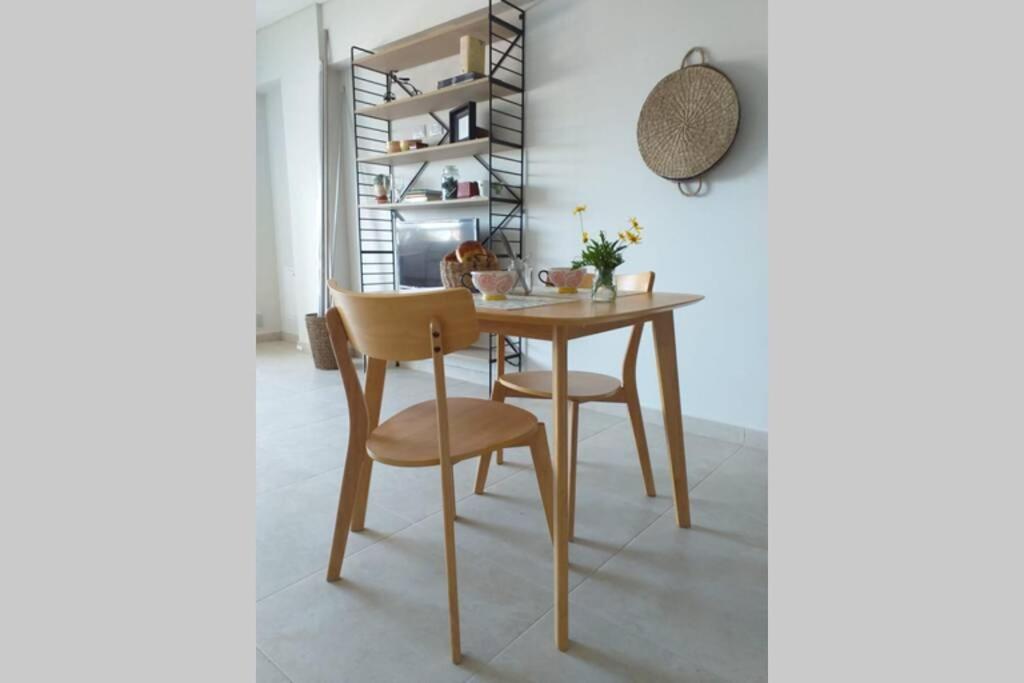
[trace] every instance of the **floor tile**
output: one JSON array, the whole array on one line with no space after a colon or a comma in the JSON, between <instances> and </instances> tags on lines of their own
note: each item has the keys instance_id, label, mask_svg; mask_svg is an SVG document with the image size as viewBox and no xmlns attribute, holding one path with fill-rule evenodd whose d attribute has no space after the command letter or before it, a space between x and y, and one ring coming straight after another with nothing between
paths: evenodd
<instances>
[{"instance_id":1,"label":"floor tile","mask_svg":"<svg viewBox=\"0 0 1024 683\"><path fill-rule=\"evenodd\" d=\"M283 431L309 425L332 418L344 417L347 409L343 393L340 387L326 386L298 393L259 399L256 404L256 435L258 439Z\"/></svg>"},{"instance_id":2,"label":"floor tile","mask_svg":"<svg viewBox=\"0 0 1024 683\"><path fill-rule=\"evenodd\" d=\"M254 681L257 683L290 683L289 679L264 655L258 649L256 650L255 673Z\"/></svg>"},{"instance_id":3,"label":"floor tile","mask_svg":"<svg viewBox=\"0 0 1024 683\"><path fill-rule=\"evenodd\" d=\"M570 648L567 652L559 652L553 644L553 615L551 611L490 662L470 680L481 683L576 681L591 683L606 683L642 681L646 683L729 683L726 679L706 670L651 641L625 631L616 624L585 608L573 606Z\"/></svg>"},{"instance_id":4,"label":"floor tile","mask_svg":"<svg viewBox=\"0 0 1024 683\"><path fill-rule=\"evenodd\" d=\"M346 452L348 435L348 421L346 417L334 417L319 422L271 433L257 438L256 458L257 462L257 494L292 484L343 466Z\"/></svg>"},{"instance_id":5,"label":"floor tile","mask_svg":"<svg viewBox=\"0 0 1024 683\"><path fill-rule=\"evenodd\" d=\"M330 584L321 576L312 576L257 604L257 644L296 683L320 681L464 681L551 608L550 593L504 571L499 565L461 553L457 557L463 664L455 666L450 659L446 579L442 535L439 529L419 523L345 560L342 580Z\"/></svg>"},{"instance_id":6,"label":"floor tile","mask_svg":"<svg viewBox=\"0 0 1024 683\"><path fill-rule=\"evenodd\" d=\"M767 514L767 452L744 447L728 460L695 490L691 500L706 512L719 534L731 533L738 541L767 550L768 519Z\"/></svg>"},{"instance_id":7,"label":"floor tile","mask_svg":"<svg viewBox=\"0 0 1024 683\"><path fill-rule=\"evenodd\" d=\"M551 541L535 478L532 469L489 486L485 494L472 496L459 501L457 507L456 544L460 547L498 563L508 571L546 587L552 583L552 558ZM570 585L576 585L658 517L658 513L617 500L611 503L599 499L593 507L578 507L586 514L577 513L577 541L570 544ZM440 517L433 517L423 522L440 528Z\"/></svg>"},{"instance_id":8,"label":"floor tile","mask_svg":"<svg viewBox=\"0 0 1024 683\"><path fill-rule=\"evenodd\" d=\"M582 478L582 468L588 464L602 464L612 466L604 470L610 476L615 487L622 491L633 490L644 491L633 431L629 421L615 425L580 443L578 459L580 466L578 470L578 480ZM688 483L691 491L702 480L742 447L738 444L722 441L692 434L684 434L684 440ZM645 422L645 430L651 464L658 493L671 496L671 480L664 428L654 423Z\"/></svg>"},{"instance_id":9,"label":"floor tile","mask_svg":"<svg viewBox=\"0 0 1024 683\"><path fill-rule=\"evenodd\" d=\"M671 512L667 512L571 594L570 605L592 609L621 625L628 632L655 641L698 666L732 680L757 681L766 679L767 639L767 577L766 526L756 518L756 502L744 510L699 496L704 486L716 486L717 471L695 490L692 504L694 523L691 529L679 529ZM746 454L722 478L746 476L757 479L756 454Z\"/></svg>"},{"instance_id":10,"label":"floor tile","mask_svg":"<svg viewBox=\"0 0 1024 683\"><path fill-rule=\"evenodd\" d=\"M457 539L465 664L454 667L449 658L439 472L436 468L406 469L375 465L365 531L350 535L343 581L329 585L324 579L347 441L348 417L338 372L315 370L309 356L287 343L257 344L257 505L257 682L440 680L520 681L525 680L761 681L766 678L767 454L763 451L693 435L685 436L694 528L685 531L675 526L663 427L649 422L646 427L658 496L645 497L630 423L625 416L582 409L575 542L570 545L571 649L559 654L553 646L551 545L527 448L508 449L503 467L492 462L485 495L473 494L477 459L456 464ZM393 366L387 371L382 417L434 396L432 375ZM546 422L551 439L551 401L512 399ZM449 396L485 396L485 387L449 379Z\"/></svg>"},{"instance_id":11,"label":"floor tile","mask_svg":"<svg viewBox=\"0 0 1024 683\"><path fill-rule=\"evenodd\" d=\"M367 506L368 517L378 507L413 521L418 521L440 511L442 506L441 475L439 467L403 468L374 463ZM493 461L488 473L488 487L522 472L533 472L528 450L524 449L507 449L514 456L502 466L496 466ZM473 494L479 458L474 458L454 464L456 498L461 499Z\"/></svg>"},{"instance_id":12,"label":"floor tile","mask_svg":"<svg viewBox=\"0 0 1024 683\"><path fill-rule=\"evenodd\" d=\"M296 484L256 496L256 591L258 600L315 572L326 569L334 527L342 469L339 468ZM356 552L409 525L410 521L380 508L367 509L366 530L350 535L346 549L347 555Z\"/></svg>"}]
</instances>

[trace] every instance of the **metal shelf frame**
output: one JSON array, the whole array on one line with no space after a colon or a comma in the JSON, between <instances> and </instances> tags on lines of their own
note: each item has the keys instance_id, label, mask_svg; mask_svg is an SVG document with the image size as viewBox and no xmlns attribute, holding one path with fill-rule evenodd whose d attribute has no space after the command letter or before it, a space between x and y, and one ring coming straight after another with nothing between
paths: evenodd
<instances>
[{"instance_id":1,"label":"metal shelf frame","mask_svg":"<svg viewBox=\"0 0 1024 683\"><path fill-rule=\"evenodd\" d=\"M471 155L486 171L491 189L488 193L487 218L480 223L486 234L480 236L507 266L509 256L498 233L505 237L517 258L522 258L526 195L525 132L526 106L525 58L526 12L507 0L488 0L488 87L489 127L487 153ZM394 165L359 158L363 156L385 154L392 135L392 121L359 110L394 101L399 90L409 97L423 94L412 82L397 71L381 71L358 63L358 59L374 52L352 45L350 52L357 223L361 291L398 290L395 234L396 222L404 219L397 208L374 207L373 177L378 174L388 175L394 188ZM523 368L522 338L506 338L505 361L518 371ZM488 386L493 386L497 356L497 336L492 334L489 340ZM429 164L429 160L421 162L397 202L401 201ZM444 144L450 137L448 126L436 113L429 113L445 132L438 144ZM496 81L501 92L495 93ZM497 197L495 187L502 188Z\"/></svg>"}]
</instances>

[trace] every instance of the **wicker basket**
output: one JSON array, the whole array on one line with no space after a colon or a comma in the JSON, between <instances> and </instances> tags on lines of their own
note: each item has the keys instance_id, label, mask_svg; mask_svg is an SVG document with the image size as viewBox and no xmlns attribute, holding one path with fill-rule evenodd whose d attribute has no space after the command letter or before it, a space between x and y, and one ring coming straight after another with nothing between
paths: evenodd
<instances>
[{"instance_id":1,"label":"wicker basket","mask_svg":"<svg viewBox=\"0 0 1024 683\"><path fill-rule=\"evenodd\" d=\"M456 262L442 260L440 263L440 270L442 283L445 288L454 288L463 287L463 275L471 272L473 268L470 264L464 264ZM471 286L467 288L472 290Z\"/></svg>"},{"instance_id":2,"label":"wicker basket","mask_svg":"<svg viewBox=\"0 0 1024 683\"><path fill-rule=\"evenodd\" d=\"M640 153L647 166L658 175L680 183L680 191L689 196L699 195L703 175L723 158L734 142L740 119L740 107L736 90L727 76L707 64L705 51L700 47L691 49L684 57L681 68L662 79L649 94L643 105L637 124L637 140ZM681 181L698 180L698 189L693 193ZM693 64L689 63L690 55L700 55L701 62Z\"/></svg>"},{"instance_id":3,"label":"wicker basket","mask_svg":"<svg viewBox=\"0 0 1024 683\"><path fill-rule=\"evenodd\" d=\"M334 370L338 369L328 332L325 318L314 313L305 315L306 325L315 367L324 370Z\"/></svg>"}]
</instances>

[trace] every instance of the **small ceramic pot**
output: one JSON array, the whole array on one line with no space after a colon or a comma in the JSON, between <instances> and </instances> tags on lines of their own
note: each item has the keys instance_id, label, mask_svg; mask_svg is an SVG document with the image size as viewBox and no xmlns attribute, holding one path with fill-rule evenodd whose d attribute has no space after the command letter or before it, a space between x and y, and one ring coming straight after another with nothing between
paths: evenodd
<instances>
[{"instance_id":1,"label":"small ceramic pot","mask_svg":"<svg viewBox=\"0 0 1024 683\"><path fill-rule=\"evenodd\" d=\"M553 267L538 271L538 279L547 286L558 288L558 293L576 293L578 287L582 281L584 274L583 269L575 269L567 267Z\"/></svg>"}]
</instances>

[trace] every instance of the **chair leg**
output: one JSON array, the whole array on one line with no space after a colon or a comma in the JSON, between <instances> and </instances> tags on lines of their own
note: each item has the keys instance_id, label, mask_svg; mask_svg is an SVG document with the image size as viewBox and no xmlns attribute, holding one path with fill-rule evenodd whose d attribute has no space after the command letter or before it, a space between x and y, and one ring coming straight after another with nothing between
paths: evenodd
<instances>
[{"instance_id":1,"label":"chair leg","mask_svg":"<svg viewBox=\"0 0 1024 683\"><path fill-rule=\"evenodd\" d=\"M491 453L487 452L481 455L478 466L474 491L477 494L483 494L485 488L487 475L489 468Z\"/></svg>"},{"instance_id":2,"label":"chair leg","mask_svg":"<svg viewBox=\"0 0 1024 683\"><path fill-rule=\"evenodd\" d=\"M347 540L353 519L358 483L364 470L369 468L370 459L366 456L365 451L350 449L345 463L342 482L339 494L339 500L335 526L326 577L327 581L337 581L340 577Z\"/></svg>"},{"instance_id":3,"label":"chair leg","mask_svg":"<svg viewBox=\"0 0 1024 683\"><path fill-rule=\"evenodd\" d=\"M498 449L496 452L496 462L499 466L504 464L503 453L503 449Z\"/></svg>"},{"instance_id":4,"label":"chair leg","mask_svg":"<svg viewBox=\"0 0 1024 683\"><path fill-rule=\"evenodd\" d=\"M460 664L462 659L460 640L459 611L457 585L455 543L454 537L455 503L454 480L452 467L441 464L445 553L448 588L450 634L451 650L453 663Z\"/></svg>"},{"instance_id":5,"label":"chair leg","mask_svg":"<svg viewBox=\"0 0 1024 683\"><path fill-rule=\"evenodd\" d=\"M530 451L533 462L541 499L545 514L550 535L553 541L552 495L553 475L551 461L546 432L544 424L540 423L530 444Z\"/></svg>"},{"instance_id":6,"label":"chair leg","mask_svg":"<svg viewBox=\"0 0 1024 683\"><path fill-rule=\"evenodd\" d=\"M626 393L626 401L637 448L637 453L641 468L646 495L653 498L656 494L654 481L650 462L647 442L638 395L635 389Z\"/></svg>"},{"instance_id":7,"label":"chair leg","mask_svg":"<svg viewBox=\"0 0 1024 683\"><path fill-rule=\"evenodd\" d=\"M355 506L352 521L352 531L363 531L365 527L365 519L373 464L373 460L366 456L364 465L360 475L355 493Z\"/></svg>"},{"instance_id":8,"label":"chair leg","mask_svg":"<svg viewBox=\"0 0 1024 683\"><path fill-rule=\"evenodd\" d=\"M576 497L576 481L578 438L579 416L579 402L572 400L571 405L570 458L569 482L568 519L568 539L570 542L574 541L575 501Z\"/></svg>"},{"instance_id":9,"label":"chair leg","mask_svg":"<svg viewBox=\"0 0 1024 683\"><path fill-rule=\"evenodd\" d=\"M490 464L491 452L487 452L482 455L478 464L477 476L474 491L477 494L483 494L486 486L486 479ZM492 392L492 400L504 403L507 390L505 386L499 382L495 382ZM496 457L498 465L503 464L503 449L498 449L496 453Z\"/></svg>"}]
</instances>

